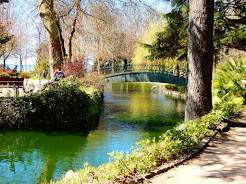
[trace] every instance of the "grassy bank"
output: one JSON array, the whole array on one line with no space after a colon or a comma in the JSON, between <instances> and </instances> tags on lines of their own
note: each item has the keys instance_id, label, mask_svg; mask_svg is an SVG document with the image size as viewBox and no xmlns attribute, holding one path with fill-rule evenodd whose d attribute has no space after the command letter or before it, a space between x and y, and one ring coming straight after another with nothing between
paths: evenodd
<instances>
[{"instance_id":1,"label":"grassy bank","mask_svg":"<svg viewBox=\"0 0 246 184\"><path fill-rule=\"evenodd\" d=\"M185 94L185 86L181 86L173 84L167 84L164 86L164 90L177 92L183 94Z\"/></svg>"}]
</instances>

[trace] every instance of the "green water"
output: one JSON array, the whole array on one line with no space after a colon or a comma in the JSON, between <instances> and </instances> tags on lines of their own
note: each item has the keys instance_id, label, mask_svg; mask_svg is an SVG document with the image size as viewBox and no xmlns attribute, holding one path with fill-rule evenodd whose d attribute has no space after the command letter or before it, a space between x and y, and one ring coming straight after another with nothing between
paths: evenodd
<instances>
[{"instance_id":1,"label":"green water","mask_svg":"<svg viewBox=\"0 0 246 184\"><path fill-rule=\"evenodd\" d=\"M56 180L67 171L83 168L83 163L88 162L90 165L95 166L108 162L108 152L117 151L129 151L131 147L137 142L144 139L151 139L160 135L184 119L184 101L167 97L162 92L162 85L156 84L140 83L122 83L112 85L112 91L106 92L98 126L92 130L75 134L71 134L66 132L51 132L29 131L0 131L0 183L39 183L43 181Z\"/></svg>"}]
</instances>

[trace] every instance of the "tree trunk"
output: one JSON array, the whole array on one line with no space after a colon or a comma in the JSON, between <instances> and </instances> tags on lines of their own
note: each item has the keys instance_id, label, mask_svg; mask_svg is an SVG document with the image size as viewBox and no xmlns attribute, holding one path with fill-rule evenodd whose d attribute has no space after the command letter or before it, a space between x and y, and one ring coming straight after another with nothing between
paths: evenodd
<instances>
[{"instance_id":1,"label":"tree trunk","mask_svg":"<svg viewBox=\"0 0 246 184\"><path fill-rule=\"evenodd\" d=\"M77 4L75 9L75 13L72 23L72 24L71 28L72 26L68 40L68 60L71 61L72 57L72 39L74 35L75 31L76 22L77 22L78 13L80 6L80 1L82 0L77 0Z\"/></svg>"},{"instance_id":2,"label":"tree trunk","mask_svg":"<svg viewBox=\"0 0 246 184\"><path fill-rule=\"evenodd\" d=\"M54 0L40 0L37 6L39 11L39 14L43 22L44 26L46 30L47 36L49 43L49 51L50 69L50 73L52 77L54 72L55 67L61 66L62 65L65 54L65 49L60 27L59 20L56 15L54 8Z\"/></svg>"},{"instance_id":3,"label":"tree trunk","mask_svg":"<svg viewBox=\"0 0 246 184\"><path fill-rule=\"evenodd\" d=\"M186 98L185 117L185 121L194 120L200 120L201 116L207 114L212 108L211 82L212 78L213 52L213 22L214 0L190 0L189 24L188 43L188 60L186 88Z\"/></svg>"}]
</instances>

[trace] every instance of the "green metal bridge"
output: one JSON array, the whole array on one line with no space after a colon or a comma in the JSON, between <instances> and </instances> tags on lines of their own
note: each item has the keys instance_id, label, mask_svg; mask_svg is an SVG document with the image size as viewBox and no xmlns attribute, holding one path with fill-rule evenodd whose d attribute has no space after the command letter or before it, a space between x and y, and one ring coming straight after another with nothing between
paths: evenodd
<instances>
[{"instance_id":1,"label":"green metal bridge","mask_svg":"<svg viewBox=\"0 0 246 184\"><path fill-rule=\"evenodd\" d=\"M112 67L113 66L103 67L100 69L100 73L105 75L105 79L106 79L109 85L113 83L128 82L150 82L167 83L185 86L185 76L184 69L174 68L164 66L160 65L119 65Z\"/></svg>"}]
</instances>

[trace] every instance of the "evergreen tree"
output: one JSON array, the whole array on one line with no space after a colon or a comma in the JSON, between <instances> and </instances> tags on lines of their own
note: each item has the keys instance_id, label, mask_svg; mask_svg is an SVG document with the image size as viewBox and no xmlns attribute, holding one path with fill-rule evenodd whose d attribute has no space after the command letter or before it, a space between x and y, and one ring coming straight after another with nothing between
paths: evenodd
<instances>
[{"instance_id":1,"label":"evergreen tree","mask_svg":"<svg viewBox=\"0 0 246 184\"><path fill-rule=\"evenodd\" d=\"M151 60L158 58L168 58L177 57L178 60L182 60L187 58L187 51L188 29L188 13L189 11L188 0L169 0L172 4L173 8L171 12L162 16L167 20L167 25L162 32L157 33L157 38L155 42L151 45L145 44L141 44L145 47L148 48L151 54L147 57ZM215 4L214 13L214 40L215 54L219 52L221 48L233 48L241 50L246 51L246 3L240 0L216 0Z\"/></svg>"}]
</instances>

